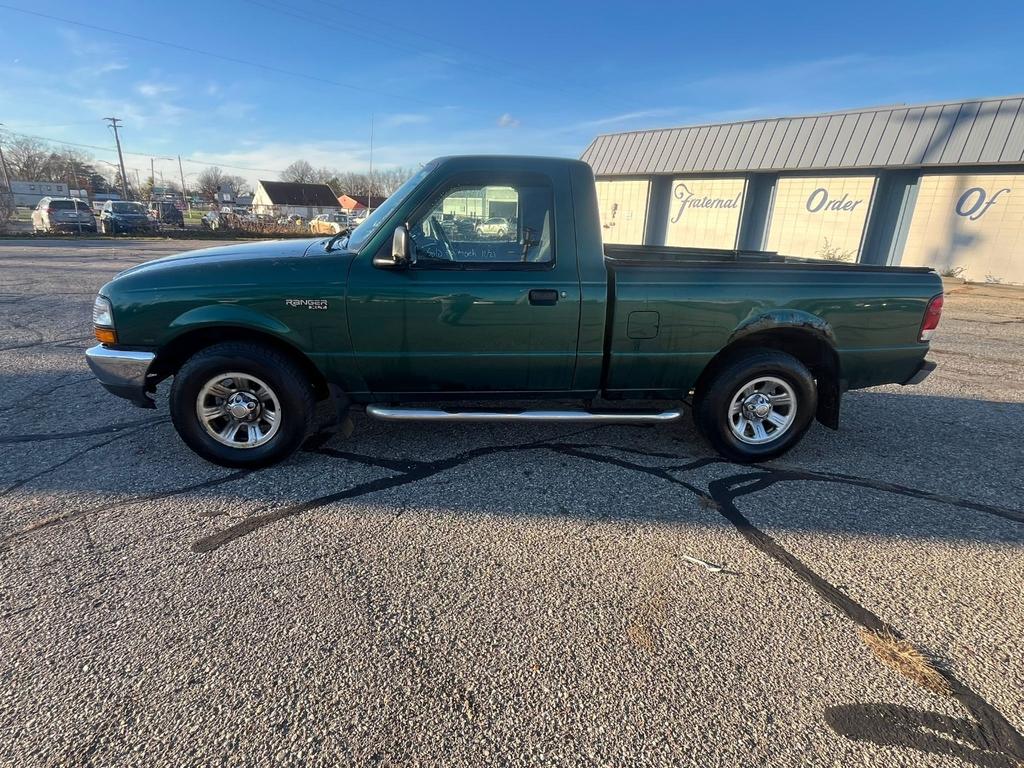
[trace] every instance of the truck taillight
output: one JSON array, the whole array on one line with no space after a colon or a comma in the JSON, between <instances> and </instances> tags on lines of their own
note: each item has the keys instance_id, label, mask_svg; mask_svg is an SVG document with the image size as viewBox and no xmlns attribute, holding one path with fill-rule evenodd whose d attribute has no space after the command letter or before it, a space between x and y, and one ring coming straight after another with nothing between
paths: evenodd
<instances>
[{"instance_id":1,"label":"truck taillight","mask_svg":"<svg viewBox=\"0 0 1024 768\"><path fill-rule=\"evenodd\" d=\"M943 304L943 294L939 294L931 299L926 308L922 322L919 335L919 342L929 341L934 331L939 325Z\"/></svg>"}]
</instances>

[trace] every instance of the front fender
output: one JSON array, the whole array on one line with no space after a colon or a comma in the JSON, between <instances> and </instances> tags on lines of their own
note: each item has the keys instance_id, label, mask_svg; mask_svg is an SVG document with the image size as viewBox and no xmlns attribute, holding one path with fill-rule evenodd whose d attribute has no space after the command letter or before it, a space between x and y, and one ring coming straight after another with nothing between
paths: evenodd
<instances>
[{"instance_id":1,"label":"front fender","mask_svg":"<svg viewBox=\"0 0 1024 768\"><path fill-rule=\"evenodd\" d=\"M276 317L247 306L220 303L195 307L179 315L169 324L168 329L172 338L177 337L186 332L202 328L231 326L244 328L272 335L287 341L300 348L308 348L308 339Z\"/></svg>"}]
</instances>

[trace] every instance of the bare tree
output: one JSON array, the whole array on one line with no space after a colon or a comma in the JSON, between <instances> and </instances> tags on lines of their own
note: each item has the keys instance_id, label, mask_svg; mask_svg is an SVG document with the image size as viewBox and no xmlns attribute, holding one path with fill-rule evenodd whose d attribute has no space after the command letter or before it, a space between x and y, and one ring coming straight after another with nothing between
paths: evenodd
<instances>
[{"instance_id":1,"label":"bare tree","mask_svg":"<svg viewBox=\"0 0 1024 768\"><path fill-rule=\"evenodd\" d=\"M388 197L415 171L405 168L379 169L373 172L372 177L365 173L344 171L323 167L316 169L308 162L300 159L290 164L281 174L281 180L302 183L325 183L336 193L364 197L371 193L374 197Z\"/></svg>"},{"instance_id":2,"label":"bare tree","mask_svg":"<svg viewBox=\"0 0 1024 768\"><path fill-rule=\"evenodd\" d=\"M200 196L208 201L215 202L223 184L224 184L225 174L219 167L211 166L199 173L196 184L197 190Z\"/></svg>"},{"instance_id":3,"label":"bare tree","mask_svg":"<svg viewBox=\"0 0 1024 768\"><path fill-rule=\"evenodd\" d=\"M372 193L376 196L387 197L394 193L405 181L413 175L415 169L397 167L390 169L378 170L373 172L372 181Z\"/></svg>"},{"instance_id":4,"label":"bare tree","mask_svg":"<svg viewBox=\"0 0 1024 768\"><path fill-rule=\"evenodd\" d=\"M42 175L52 150L42 141L26 137L13 137L5 142L6 156L13 177L17 179L47 181Z\"/></svg>"},{"instance_id":5,"label":"bare tree","mask_svg":"<svg viewBox=\"0 0 1024 768\"><path fill-rule=\"evenodd\" d=\"M224 178L224 187L235 197L252 193L251 189L247 181L240 176L234 175L229 175Z\"/></svg>"},{"instance_id":6,"label":"bare tree","mask_svg":"<svg viewBox=\"0 0 1024 768\"><path fill-rule=\"evenodd\" d=\"M280 175L281 180L286 182L309 183L313 183L317 181L317 173L308 161L300 159L293 162L282 171Z\"/></svg>"}]
</instances>

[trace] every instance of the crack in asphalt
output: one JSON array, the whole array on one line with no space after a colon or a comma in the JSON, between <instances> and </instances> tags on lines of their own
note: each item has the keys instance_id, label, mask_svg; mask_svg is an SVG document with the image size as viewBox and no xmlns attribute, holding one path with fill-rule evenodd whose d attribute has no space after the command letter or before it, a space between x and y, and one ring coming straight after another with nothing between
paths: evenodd
<instances>
[{"instance_id":1,"label":"crack in asphalt","mask_svg":"<svg viewBox=\"0 0 1024 768\"><path fill-rule=\"evenodd\" d=\"M212 488L241 479L250 473L250 470L239 470L229 474L203 481L145 495L127 501L100 505L49 517L8 536L0 543L0 550L9 545L14 541L30 534L92 515L106 512L119 511L131 506L156 500L168 498L190 492ZM111 441L93 447L102 447Z\"/></svg>"},{"instance_id":2,"label":"crack in asphalt","mask_svg":"<svg viewBox=\"0 0 1024 768\"><path fill-rule=\"evenodd\" d=\"M37 347L50 346L62 346L72 342L80 342L95 338L91 335L86 335L47 340L40 339L36 341L20 343L7 346L0 347L0 352L29 349Z\"/></svg>"},{"instance_id":3,"label":"crack in asphalt","mask_svg":"<svg viewBox=\"0 0 1024 768\"><path fill-rule=\"evenodd\" d=\"M69 432L41 433L6 436L0 436L0 444L9 444L32 443L61 440L107 434L114 433L137 426L150 426L155 424L169 421L169 417L163 416L155 416L150 418L116 423L102 427L92 429Z\"/></svg>"},{"instance_id":4,"label":"crack in asphalt","mask_svg":"<svg viewBox=\"0 0 1024 768\"><path fill-rule=\"evenodd\" d=\"M901 640L904 636L897 629L828 581L744 516L735 503L738 498L758 493L787 480L818 480L871 488L913 498L933 500L976 511L993 512L990 506L900 486L844 476L773 469L761 466L754 472L746 472L710 481L706 497L690 483L672 477L665 468L647 466L573 449L571 455L611 464L655 476L681 486L708 499L751 545L783 566L832 606L856 624L874 633L888 633ZM836 732L863 740L888 739L888 743L956 756L982 766L1011 766L1024 761L1024 736L994 707L947 669L940 668L936 671L946 680L954 697L974 716L974 722L960 721L954 727L942 722L940 716L912 709L914 727L893 730L886 717L907 709L889 705L859 705L832 708L826 712L826 719ZM960 738L944 739L927 732L936 729ZM1024 516L1016 512L1011 520L1024 523Z\"/></svg>"},{"instance_id":5,"label":"crack in asphalt","mask_svg":"<svg viewBox=\"0 0 1024 768\"><path fill-rule=\"evenodd\" d=\"M73 453L68 457L35 473L19 479L2 491L0 491L0 499L17 489L36 479L56 470L68 464L86 454L124 438L138 433L145 430L149 425L143 425L132 429L126 429L103 441L95 443Z\"/></svg>"},{"instance_id":6,"label":"crack in asphalt","mask_svg":"<svg viewBox=\"0 0 1024 768\"><path fill-rule=\"evenodd\" d=\"M568 437L597 429L601 426L554 438L507 446L481 446L438 461L399 460L322 447L308 451L334 459L372 466L393 474L257 515L194 542L192 551L206 555L241 537L278 522L330 504L413 484L482 457L517 451L544 450L645 474L683 488L731 523L748 543L779 564L852 622L870 631L904 637L895 627L836 587L753 523L737 508L735 500L760 493L783 482L825 482L864 488L993 515L1012 522L1024 522L1021 511L896 484L848 475L757 464L742 472L710 481L706 492L673 474L715 465L732 465L721 457L702 457L676 464L651 466L595 451L611 451L653 459L676 460L688 457L609 444L565 442ZM1024 760L1024 737L999 711L947 669L939 669L954 697L972 716L974 720L954 719L911 708L884 704L857 704L827 709L824 719L835 732L848 738L956 756L976 765L1003 768ZM65 523L138 504L229 483L250 473L246 469L223 476L146 495L127 502L100 505L59 515L8 536L0 546L6 548L17 538ZM19 480L1 496L88 453L167 419L155 417L74 433L9 436L0 440L6 443L36 442L88 435L115 434L34 475ZM404 507L366 535L348 543L342 552L393 524L404 511Z\"/></svg>"},{"instance_id":7,"label":"crack in asphalt","mask_svg":"<svg viewBox=\"0 0 1024 768\"><path fill-rule=\"evenodd\" d=\"M65 388L81 385L94 380L95 377L90 373L85 374L74 372L56 377L53 381L56 382L34 389L13 403L15 407L23 405L32 401L37 401L40 397Z\"/></svg>"},{"instance_id":8,"label":"crack in asphalt","mask_svg":"<svg viewBox=\"0 0 1024 768\"><path fill-rule=\"evenodd\" d=\"M535 449L544 445L540 440L515 446L485 446L462 452L446 459L415 464L409 469L396 475L371 480L342 490L303 501L266 513L247 518L234 525L203 538L193 544L192 549L199 554L211 552L241 537L283 520L341 500L356 498L369 494L411 484L428 478L477 458L503 452ZM392 462L374 457L360 456L338 452L346 459L394 471ZM317 449L317 452L333 451L333 449Z\"/></svg>"},{"instance_id":9,"label":"crack in asphalt","mask_svg":"<svg viewBox=\"0 0 1024 768\"><path fill-rule=\"evenodd\" d=\"M1019 523L1024 522L1022 511L879 480L775 465L753 465L740 473L709 481L706 491L674 474L716 465L732 465L721 457L702 457L664 466L642 464L595 451L611 451L651 459L674 460L690 458L663 452L645 451L611 444L565 442L571 436L603 427L599 426L555 438L512 445L484 446L461 452L446 459L428 462L372 456L326 447L316 447L307 451L330 458L375 467L392 474L244 519L227 528L195 541L191 550L205 555L260 529L329 504L417 483L476 459L508 452L543 450L645 474L685 489L727 520L747 542L786 569L854 624L876 633L888 633L899 639L904 636L892 625L836 587L744 516L735 503L739 498L759 494L782 482L834 483L944 504ZM999 711L947 669L939 669L953 696L972 716L973 720L947 718L930 712L889 704L858 704L828 708L824 719L836 733L849 738L955 756L976 765L1003 768L1024 761L1024 737ZM100 435L112 435L39 472L16 481L0 497L95 450L168 419L160 416L76 432L0 436L0 444L30 443ZM227 475L150 494L125 502L101 505L56 516L5 537L0 547L6 549L16 539L54 526L78 520L84 524L87 516L229 483L250 473L241 469ZM404 511L404 507L370 532L341 549L345 551L392 525Z\"/></svg>"},{"instance_id":10,"label":"crack in asphalt","mask_svg":"<svg viewBox=\"0 0 1024 768\"><path fill-rule=\"evenodd\" d=\"M510 446L486 446L465 451L443 460L431 462L404 462L324 448L313 451L334 458L374 466L399 474L379 478L243 520L236 524L194 542L193 552L208 554L239 538L280 521L342 500L351 499L415 483L482 457L513 451L545 450L646 474L686 489L727 520L748 543L786 569L852 623L876 633L888 633L900 639L903 633L823 577L743 515L735 503L738 498L758 494L782 482L826 482L870 489L905 497L931 501L993 515L1014 522L1024 522L1023 512L905 486L846 475L758 465L740 473L710 481L707 492L672 474L730 461L710 456L671 466L650 466L595 452L593 448L638 454L647 458L677 459L681 457L602 444L579 444L544 440ZM894 705L858 705L830 708L825 714L827 723L839 734L865 741L886 740L895 745L952 755L978 765L1003 767L1024 760L1024 736L992 705L947 669L939 669L953 696L975 719L950 725L939 721L934 713L912 710L911 726L894 730L885 715L907 713ZM937 737L930 723L937 723L955 738ZM394 523L401 511L384 523L377 531ZM359 544L353 540L345 549Z\"/></svg>"}]
</instances>

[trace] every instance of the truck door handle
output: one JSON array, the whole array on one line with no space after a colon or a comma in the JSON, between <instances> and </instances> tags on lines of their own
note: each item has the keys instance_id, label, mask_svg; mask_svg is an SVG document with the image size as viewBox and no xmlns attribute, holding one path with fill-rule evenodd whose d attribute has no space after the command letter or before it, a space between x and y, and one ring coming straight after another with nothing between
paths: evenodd
<instances>
[{"instance_id":1,"label":"truck door handle","mask_svg":"<svg viewBox=\"0 0 1024 768\"><path fill-rule=\"evenodd\" d=\"M553 289L533 289L529 291L529 301L531 305L551 306L556 304L558 300L558 291Z\"/></svg>"}]
</instances>

